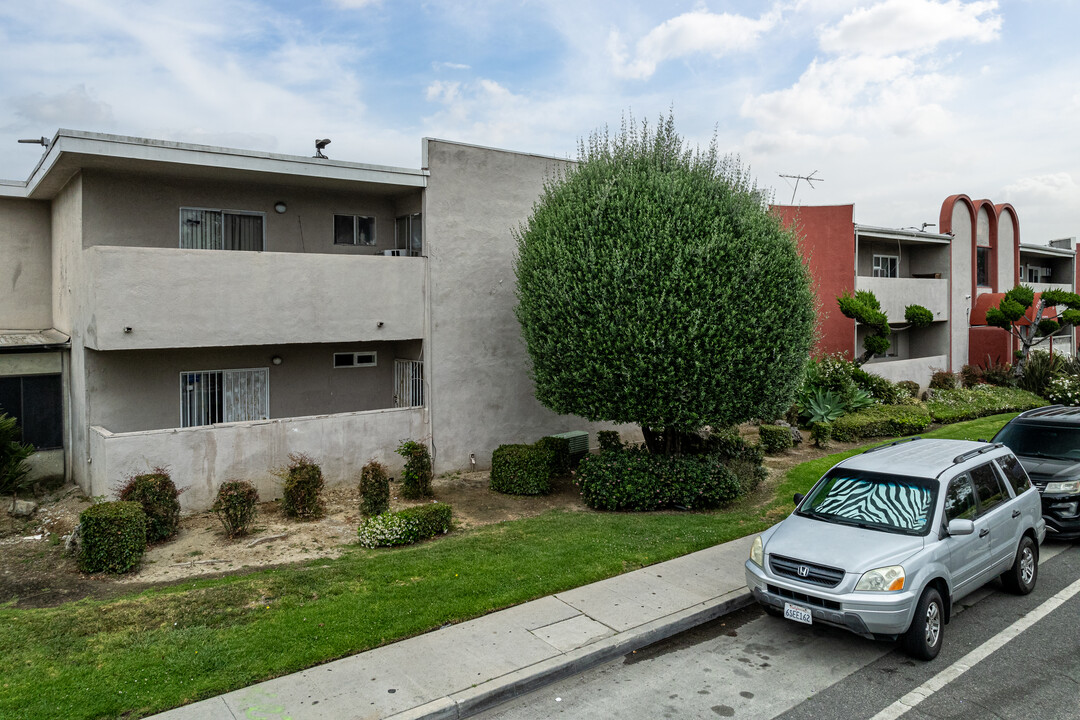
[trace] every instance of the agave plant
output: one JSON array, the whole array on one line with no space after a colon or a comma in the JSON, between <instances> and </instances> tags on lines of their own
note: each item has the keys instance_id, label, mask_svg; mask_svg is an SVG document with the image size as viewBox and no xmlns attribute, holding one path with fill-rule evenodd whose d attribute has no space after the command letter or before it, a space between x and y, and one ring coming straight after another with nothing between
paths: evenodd
<instances>
[{"instance_id":1,"label":"agave plant","mask_svg":"<svg viewBox=\"0 0 1080 720\"><path fill-rule=\"evenodd\" d=\"M872 395L862 389L856 389L848 396L846 404L846 411L851 412L873 405L877 402Z\"/></svg>"},{"instance_id":2,"label":"agave plant","mask_svg":"<svg viewBox=\"0 0 1080 720\"><path fill-rule=\"evenodd\" d=\"M843 399L836 393L831 390L825 390L821 388L816 388L806 394L801 404L803 416L808 418L809 424L828 422L832 422L844 414L845 410Z\"/></svg>"}]
</instances>

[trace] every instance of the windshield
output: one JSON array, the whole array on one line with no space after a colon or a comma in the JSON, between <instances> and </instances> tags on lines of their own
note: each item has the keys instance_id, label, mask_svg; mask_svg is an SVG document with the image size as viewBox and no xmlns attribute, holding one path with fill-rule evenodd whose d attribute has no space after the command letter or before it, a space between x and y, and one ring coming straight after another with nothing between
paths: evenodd
<instances>
[{"instance_id":1,"label":"windshield","mask_svg":"<svg viewBox=\"0 0 1080 720\"><path fill-rule=\"evenodd\" d=\"M850 525L887 532L924 536L930 529L938 485L935 481L839 468L833 468L814 488L800 506L796 514L828 522Z\"/></svg>"},{"instance_id":2,"label":"windshield","mask_svg":"<svg viewBox=\"0 0 1080 720\"><path fill-rule=\"evenodd\" d=\"M1059 426L1043 424L1029 424L1021 422L1013 422L1005 426L994 438L994 442L1001 442L1017 455L1023 456L1066 460L1075 462L1080 460L1080 428L1069 426Z\"/></svg>"}]
</instances>

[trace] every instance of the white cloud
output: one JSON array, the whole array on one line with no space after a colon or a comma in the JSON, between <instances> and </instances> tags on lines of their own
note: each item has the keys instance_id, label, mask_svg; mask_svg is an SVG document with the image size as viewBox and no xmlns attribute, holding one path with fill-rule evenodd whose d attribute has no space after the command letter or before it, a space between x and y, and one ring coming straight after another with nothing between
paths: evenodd
<instances>
[{"instance_id":1,"label":"white cloud","mask_svg":"<svg viewBox=\"0 0 1080 720\"><path fill-rule=\"evenodd\" d=\"M60 93L52 94L36 93L10 98L9 102L14 114L19 120L15 126L39 125L43 127L42 131L48 133L60 126L80 128L106 129L114 123L113 108L107 103L96 100L87 91L85 85L80 84Z\"/></svg>"},{"instance_id":2,"label":"white cloud","mask_svg":"<svg viewBox=\"0 0 1080 720\"><path fill-rule=\"evenodd\" d=\"M362 9L371 6L381 5L381 0L330 0L333 4L344 9Z\"/></svg>"},{"instance_id":3,"label":"white cloud","mask_svg":"<svg viewBox=\"0 0 1080 720\"><path fill-rule=\"evenodd\" d=\"M436 102L451 103L457 98L461 84L457 82L435 81L426 88L426 99L431 102Z\"/></svg>"},{"instance_id":4,"label":"white cloud","mask_svg":"<svg viewBox=\"0 0 1080 720\"><path fill-rule=\"evenodd\" d=\"M748 17L726 13L716 14L703 10L696 10L665 21L653 29L637 42L632 57L627 53L625 41L617 30L612 30L608 39L607 49L617 75L634 79L646 79L652 76L658 65L666 60L702 53L720 56L752 49L761 35L774 27L780 18L778 13L769 13L756 20Z\"/></svg>"},{"instance_id":5,"label":"white cloud","mask_svg":"<svg viewBox=\"0 0 1080 720\"><path fill-rule=\"evenodd\" d=\"M820 30L820 46L825 52L877 55L918 52L930 50L944 43L965 40L982 43L998 39L1002 24L1002 17L994 12L999 4L993 0L975 2L920 0L887 0L878 4L855 9L833 26Z\"/></svg>"},{"instance_id":6,"label":"white cloud","mask_svg":"<svg viewBox=\"0 0 1080 720\"><path fill-rule=\"evenodd\" d=\"M471 65L453 62L440 62L432 62L432 68L436 71L447 69L450 70L467 70L471 69Z\"/></svg>"},{"instance_id":7,"label":"white cloud","mask_svg":"<svg viewBox=\"0 0 1080 720\"><path fill-rule=\"evenodd\" d=\"M919 71L913 60L897 57L845 57L827 61L814 60L796 83L789 88L745 99L741 109L742 115L755 121L758 131L751 136L756 143L785 145L781 139L816 134L842 136L857 132L884 130L897 135L942 133L950 128L949 114L941 104L955 89L955 81L947 76ZM852 145L848 139L841 144ZM770 134L778 137L768 140Z\"/></svg>"}]
</instances>

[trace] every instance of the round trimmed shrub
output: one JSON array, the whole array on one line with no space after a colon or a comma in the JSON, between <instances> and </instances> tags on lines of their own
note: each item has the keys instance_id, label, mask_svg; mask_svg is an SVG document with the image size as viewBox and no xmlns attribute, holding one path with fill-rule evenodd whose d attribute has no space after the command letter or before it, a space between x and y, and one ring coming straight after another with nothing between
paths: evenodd
<instances>
[{"instance_id":1,"label":"round trimmed shrub","mask_svg":"<svg viewBox=\"0 0 1080 720\"><path fill-rule=\"evenodd\" d=\"M100 503L89 507L80 514L80 528L81 540L78 562L79 569L83 572L90 573L104 572L118 574L127 572L137 567L146 548L148 519L140 504L133 501L115 501Z\"/></svg>"},{"instance_id":2,"label":"round trimmed shrub","mask_svg":"<svg viewBox=\"0 0 1080 720\"><path fill-rule=\"evenodd\" d=\"M823 449L829 448L831 444L832 434L832 427L831 423L825 422L814 423L811 427L811 437L816 447Z\"/></svg>"},{"instance_id":3,"label":"round trimmed shrub","mask_svg":"<svg viewBox=\"0 0 1080 720\"><path fill-rule=\"evenodd\" d=\"M493 452L491 465L490 482L491 489L502 493L518 495L542 495L550 492L550 469L553 462L554 451L546 445L510 444L500 446Z\"/></svg>"},{"instance_id":4,"label":"round trimmed shrub","mask_svg":"<svg viewBox=\"0 0 1080 720\"><path fill-rule=\"evenodd\" d=\"M619 431L607 430L602 430L597 432L598 447L601 452L612 450L618 450L624 447Z\"/></svg>"},{"instance_id":5,"label":"round trimmed shrub","mask_svg":"<svg viewBox=\"0 0 1080 720\"><path fill-rule=\"evenodd\" d=\"M257 504L259 500L257 489L248 481L226 481L219 486L215 501L211 508L222 524L227 536L231 538L245 535L249 532L257 512Z\"/></svg>"},{"instance_id":6,"label":"round trimmed shrub","mask_svg":"<svg viewBox=\"0 0 1080 720\"><path fill-rule=\"evenodd\" d=\"M388 474L385 466L373 459L362 467L360 476L359 489L361 495L360 512L366 517L373 517L381 514L389 510L390 491Z\"/></svg>"},{"instance_id":7,"label":"round trimmed shrub","mask_svg":"<svg viewBox=\"0 0 1080 720\"><path fill-rule=\"evenodd\" d=\"M552 452L549 476L555 477L565 475L570 472L572 464L570 450L570 442L568 438L550 436L546 436L537 441L536 446L547 448Z\"/></svg>"},{"instance_id":8,"label":"round trimmed shrub","mask_svg":"<svg viewBox=\"0 0 1080 720\"><path fill-rule=\"evenodd\" d=\"M320 466L310 457L303 453L289 454L290 464L276 473L283 480L282 511L288 517L307 520L321 517L324 512L322 493L325 484Z\"/></svg>"},{"instance_id":9,"label":"round trimmed shrub","mask_svg":"<svg viewBox=\"0 0 1080 720\"><path fill-rule=\"evenodd\" d=\"M792 437L790 427L771 425L761 425L759 428L759 437L763 450L768 454L776 454L784 451L792 447Z\"/></svg>"},{"instance_id":10,"label":"round trimmed shrub","mask_svg":"<svg viewBox=\"0 0 1080 720\"><path fill-rule=\"evenodd\" d=\"M178 490L165 469L156 467L153 472L130 477L118 492L118 500L136 502L142 507L147 519L146 542L153 543L169 539L176 535L179 526L180 510L179 496L182 491Z\"/></svg>"}]
</instances>

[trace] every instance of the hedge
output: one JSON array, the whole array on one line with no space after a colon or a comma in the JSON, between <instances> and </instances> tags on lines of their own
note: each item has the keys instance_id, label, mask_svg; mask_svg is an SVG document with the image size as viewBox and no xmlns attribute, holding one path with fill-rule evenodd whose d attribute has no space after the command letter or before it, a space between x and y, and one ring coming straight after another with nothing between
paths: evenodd
<instances>
[{"instance_id":1,"label":"hedge","mask_svg":"<svg viewBox=\"0 0 1080 720\"><path fill-rule=\"evenodd\" d=\"M629 448L586 456L579 465L577 482L581 488L583 501L593 509L646 511L666 508L699 509L715 507L737 498L747 481L738 477L717 455L689 455L675 456L653 455L643 448Z\"/></svg>"},{"instance_id":2,"label":"hedge","mask_svg":"<svg viewBox=\"0 0 1080 720\"><path fill-rule=\"evenodd\" d=\"M555 452L549 445L538 443L533 445L523 444L501 445L493 452L490 477L490 486L492 490L508 494L521 495L537 495L546 494L551 491L550 478Z\"/></svg>"},{"instance_id":3,"label":"hedge","mask_svg":"<svg viewBox=\"0 0 1080 720\"><path fill-rule=\"evenodd\" d=\"M571 461L570 446L570 442L568 438L547 436L540 439L535 445L551 450L552 454L549 472L550 476L561 476L569 473L572 465Z\"/></svg>"},{"instance_id":4,"label":"hedge","mask_svg":"<svg viewBox=\"0 0 1080 720\"><path fill-rule=\"evenodd\" d=\"M410 544L448 532L452 525L452 506L442 503L434 502L429 504L412 507L394 512L385 512L362 522L358 529L359 544L368 548L397 546Z\"/></svg>"},{"instance_id":5,"label":"hedge","mask_svg":"<svg viewBox=\"0 0 1080 720\"><path fill-rule=\"evenodd\" d=\"M944 424L953 423L1001 413L1023 411L1047 405L1047 402L1037 395L1017 388L981 384L969 389L935 389L928 391L926 404L934 421Z\"/></svg>"},{"instance_id":6,"label":"hedge","mask_svg":"<svg viewBox=\"0 0 1080 720\"><path fill-rule=\"evenodd\" d=\"M104 572L111 573L125 573L137 567L146 548L147 517L139 503L132 501L99 502L80 513L80 550L78 564L80 571L88 573Z\"/></svg>"},{"instance_id":7,"label":"hedge","mask_svg":"<svg viewBox=\"0 0 1080 720\"><path fill-rule=\"evenodd\" d=\"M851 442L861 438L884 437L901 437L924 431L931 423L930 414L926 407L919 405L877 405L844 415L831 423L831 439L841 442Z\"/></svg>"}]
</instances>

